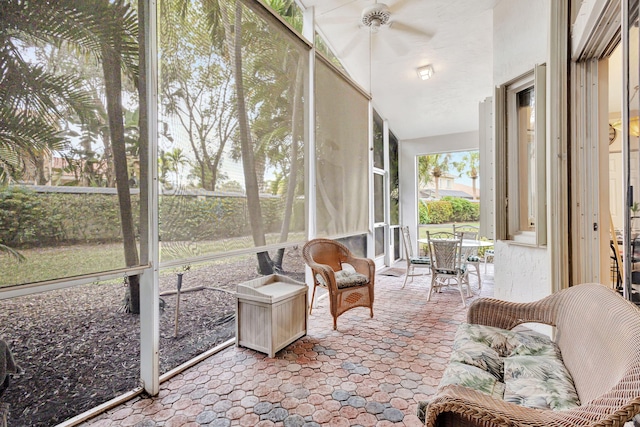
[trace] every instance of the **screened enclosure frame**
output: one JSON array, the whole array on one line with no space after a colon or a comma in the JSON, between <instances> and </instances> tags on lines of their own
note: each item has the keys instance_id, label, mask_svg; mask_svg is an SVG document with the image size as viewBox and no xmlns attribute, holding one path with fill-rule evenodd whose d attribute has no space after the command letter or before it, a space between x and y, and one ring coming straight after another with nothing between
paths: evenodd
<instances>
[{"instance_id":1,"label":"screened enclosure frame","mask_svg":"<svg viewBox=\"0 0 640 427\"><path fill-rule=\"evenodd\" d=\"M365 236L367 251L372 255L373 241L372 207L370 200L373 173L371 147L372 108L370 95L321 53L317 51L308 40L313 39L314 29L313 10L305 10L304 38L284 20L259 1L241 0L242 6L248 8L277 28L288 37L294 37L308 51L307 68L304 84L304 96L308 101L304 106L303 134L304 152L304 195L305 229L303 238L264 246L232 250L161 261L159 204L162 195L159 189L159 139L162 131L160 120L160 81L162 77L159 61L159 47L160 3L155 0L147 0L144 19L145 52L146 62L143 73L146 77L148 139L147 158L147 170L140 170L146 177L147 200L146 205L147 232L142 234L144 253L140 265L32 283L13 285L0 290L0 299L5 299L133 276L140 276L140 369L141 389L152 395L158 394L161 380L167 379L167 374L161 375L159 367L159 335L160 299L159 284L160 270L182 265L202 263L238 255L244 255L296 246L304 240L318 235L317 193L318 167L317 163L318 138L316 108L318 100L315 86L317 77L316 63L324 64L333 77L352 90L363 106L362 124L359 130L362 140L358 157L344 156L363 164L361 186L355 187L363 196L364 202L356 205L359 210L362 221L350 228L336 229L334 233L320 233L326 236L338 239ZM388 125L385 120L385 150L388 148ZM385 172L384 192L388 192L388 172ZM389 217L388 194L384 216ZM385 230L385 240L390 241L388 225ZM347 138L343 147L349 148Z\"/></svg>"}]
</instances>

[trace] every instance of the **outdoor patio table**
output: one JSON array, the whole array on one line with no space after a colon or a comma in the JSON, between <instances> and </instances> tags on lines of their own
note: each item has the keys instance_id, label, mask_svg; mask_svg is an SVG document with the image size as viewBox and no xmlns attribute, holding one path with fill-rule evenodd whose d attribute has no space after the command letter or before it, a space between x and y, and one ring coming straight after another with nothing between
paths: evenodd
<instances>
[{"instance_id":1,"label":"outdoor patio table","mask_svg":"<svg viewBox=\"0 0 640 427\"><path fill-rule=\"evenodd\" d=\"M462 248L472 248L489 247L494 246L494 242L490 241L486 241L469 239L463 239L462 242ZM421 243L428 244L428 239L418 239L418 242Z\"/></svg>"}]
</instances>

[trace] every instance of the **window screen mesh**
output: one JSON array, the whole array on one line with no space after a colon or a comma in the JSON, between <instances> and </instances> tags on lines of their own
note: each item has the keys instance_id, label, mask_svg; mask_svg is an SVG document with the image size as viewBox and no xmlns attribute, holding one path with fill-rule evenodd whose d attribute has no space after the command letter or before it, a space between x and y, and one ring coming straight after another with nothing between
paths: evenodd
<instances>
[{"instance_id":1,"label":"window screen mesh","mask_svg":"<svg viewBox=\"0 0 640 427\"><path fill-rule=\"evenodd\" d=\"M308 79L308 47L286 30L281 23L261 12L258 6L251 8L234 1L220 1L219 16L207 13L202 3L194 2L184 9L179 0L161 1L160 67L161 115L159 154L161 258L165 261L252 248L278 243L301 241L305 238L304 179L304 156L305 83ZM246 122L246 132L241 132L241 124Z\"/></svg>"},{"instance_id":2,"label":"window screen mesh","mask_svg":"<svg viewBox=\"0 0 640 427\"><path fill-rule=\"evenodd\" d=\"M316 105L316 194L317 236L332 236L368 232L369 195L368 178L368 99L360 92L347 82L333 69L317 58L316 63L315 95Z\"/></svg>"}]
</instances>

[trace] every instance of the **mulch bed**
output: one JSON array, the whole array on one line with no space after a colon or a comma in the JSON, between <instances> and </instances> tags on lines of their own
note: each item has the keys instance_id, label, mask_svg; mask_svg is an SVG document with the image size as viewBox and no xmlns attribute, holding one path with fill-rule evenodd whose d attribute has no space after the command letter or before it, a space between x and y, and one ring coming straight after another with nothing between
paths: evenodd
<instances>
[{"instance_id":1,"label":"mulch bed","mask_svg":"<svg viewBox=\"0 0 640 427\"><path fill-rule=\"evenodd\" d=\"M8 426L54 426L138 386L139 380L139 317L122 311L126 288L121 284L97 283L0 301L0 338L7 342L24 373L13 379L0 401L9 405ZM160 372L164 373L227 340L235 336L235 298L232 293L237 284L257 277L255 256L221 265L197 266L184 274L179 312L178 337L174 337L176 294L162 296L164 306L160 320ZM284 273L297 280L304 280L304 267L299 248L286 251L284 269L295 273ZM171 274L160 278L161 295L176 290L177 275ZM194 287L203 287L196 291L184 291Z\"/></svg>"}]
</instances>

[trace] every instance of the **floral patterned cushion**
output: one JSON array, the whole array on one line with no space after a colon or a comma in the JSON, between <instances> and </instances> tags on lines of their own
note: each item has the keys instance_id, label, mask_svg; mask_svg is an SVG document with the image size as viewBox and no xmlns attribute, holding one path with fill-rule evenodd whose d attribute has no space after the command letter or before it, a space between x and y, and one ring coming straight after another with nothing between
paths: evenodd
<instances>
[{"instance_id":1,"label":"floral patterned cushion","mask_svg":"<svg viewBox=\"0 0 640 427\"><path fill-rule=\"evenodd\" d=\"M448 385L458 385L474 389L478 391L489 395L495 398L503 399L505 388L505 384L501 382L494 376L490 373L478 367L456 362L449 362L439 386L441 388Z\"/></svg>"},{"instance_id":2,"label":"floral patterned cushion","mask_svg":"<svg viewBox=\"0 0 640 427\"><path fill-rule=\"evenodd\" d=\"M348 288L349 287L365 285L369 281L367 277L361 274L354 271L344 270L340 270L335 273L336 282L338 289Z\"/></svg>"},{"instance_id":3,"label":"floral patterned cushion","mask_svg":"<svg viewBox=\"0 0 640 427\"><path fill-rule=\"evenodd\" d=\"M360 286L367 284L369 280L364 274L357 273L352 265L348 263L341 263L342 269L334 272L337 288L342 289L351 287ZM316 274L316 281L322 286L327 286L324 279L321 274Z\"/></svg>"},{"instance_id":4,"label":"floral patterned cushion","mask_svg":"<svg viewBox=\"0 0 640 427\"><path fill-rule=\"evenodd\" d=\"M464 341L471 341L485 344L494 350L502 357L508 357L512 355L521 355L550 354L559 356L560 353L555 343L547 336L531 330L513 331L515 330L507 330L489 326L463 323L459 327L455 339L456 343Z\"/></svg>"},{"instance_id":5,"label":"floral patterned cushion","mask_svg":"<svg viewBox=\"0 0 640 427\"><path fill-rule=\"evenodd\" d=\"M466 270L466 265L463 265L458 268L454 269L437 268L435 269L436 273L454 275L460 274L464 274Z\"/></svg>"},{"instance_id":6,"label":"floral patterned cushion","mask_svg":"<svg viewBox=\"0 0 640 427\"><path fill-rule=\"evenodd\" d=\"M512 356L504 359L504 381L506 385L504 400L513 403L528 407L558 410L564 410L574 408L581 405L571 377L561 360L553 355L527 356Z\"/></svg>"},{"instance_id":7,"label":"floral patterned cushion","mask_svg":"<svg viewBox=\"0 0 640 427\"><path fill-rule=\"evenodd\" d=\"M426 413L429 402L430 401L419 401L418 403L417 412L417 416L423 425L426 423Z\"/></svg>"},{"instance_id":8,"label":"floral patterned cushion","mask_svg":"<svg viewBox=\"0 0 640 427\"><path fill-rule=\"evenodd\" d=\"M503 368L504 364L502 359L498 353L488 345L484 343L471 340L456 340L454 343L454 348L451 356L450 361L475 366L490 373L499 379L503 377Z\"/></svg>"},{"instance_id":9,"label":"floral patterned cushion","mask_svg":"<svg viewBox=\"0 0 640 427\"><path fill-rule=\"evenodd\" d=\"M430 265L431 263L431 261L429 257L414 257L410 258L410 263L413 264Z\"/></svg>"},{"instance_id":10,"label":"floral patterned cushion","mask_svg":"<svg viewBox=\"0 0 640 427\"><path fill-rule=\"evenodd\" d=\"M579 406L579 400L571 377L562 362L561 354L556 344L545 335L529 330L515 331L486 326L462 323L456 332L452 354L439 386L441 388L450 384L461 385L507 401L529 407L562 410Z\"/></svg>"}]
</instances>

